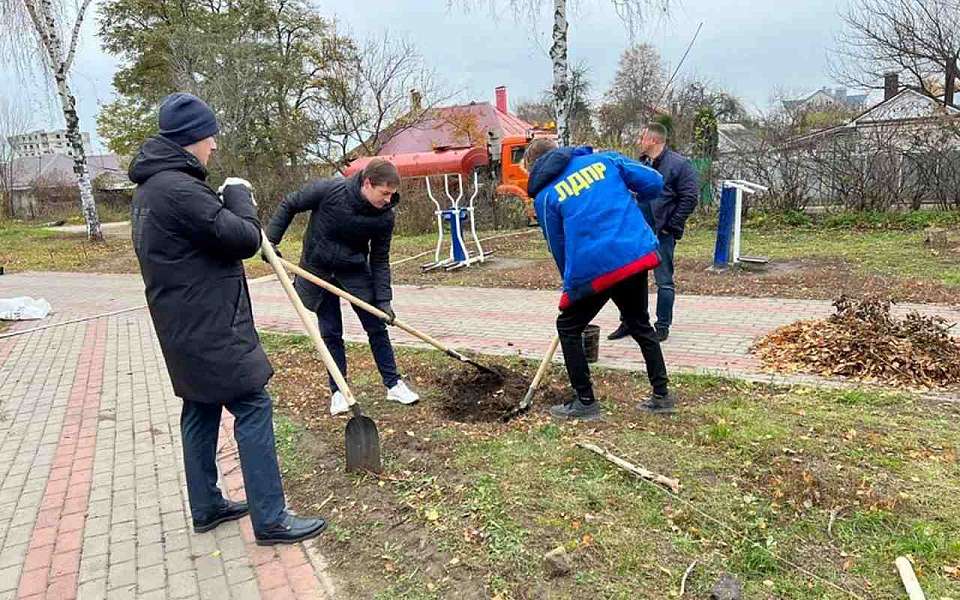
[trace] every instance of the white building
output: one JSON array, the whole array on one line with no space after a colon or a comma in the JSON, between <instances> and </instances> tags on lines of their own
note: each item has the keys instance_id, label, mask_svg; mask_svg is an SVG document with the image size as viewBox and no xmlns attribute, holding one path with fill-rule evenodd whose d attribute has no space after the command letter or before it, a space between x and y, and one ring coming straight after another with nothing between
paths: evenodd
<instances>
[{"instance_id":1,"label":"white building","mask_svg":"<svg viewBox=\"0 0 960 600\"><path fill-rule=\"evenodd\" d=\"M47 131L38 130L24 134L7 137L15 158L36 157L47 155L60 155L73 156L74 152L70 145L65 130ZM81 136L85 154L89 155L93 154L89 133L81 133Z\"/></svg>"}]
</instances>

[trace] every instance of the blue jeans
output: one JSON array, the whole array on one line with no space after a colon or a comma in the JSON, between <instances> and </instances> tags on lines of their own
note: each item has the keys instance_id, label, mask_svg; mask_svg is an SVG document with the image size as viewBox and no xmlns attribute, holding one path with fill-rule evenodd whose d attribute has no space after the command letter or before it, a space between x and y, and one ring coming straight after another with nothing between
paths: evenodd
<instances>
[{"instance_id":1,"label":"blue jeans","mask_svg":"<svg viewBox=\"0 0 960 600\"><path fill-rule=\"evenodd\" d=\"M658 238L660 246L658 252L661 262L654 270L654 277L657 290L656 313L656 319L655 328L660 329L669 329L672 324L675 296L674 273L674 254L676 243L674 236L668 233L659 233Z\"/></svg>"},{"instance_id":2,"label":"blue jeans","mask_svg":"<svg viewBox=\"0 0 960 600\"><path fill-rule=\"evenodd\" d=\"M386 324L378 318L358 307L354 307L354 311L357 315L367 335L371 350L383 382L386 387L391 388L400 380L394 354ZM342 314L339 297L325 290L321 290L319 304L316 308L319 326L324 343L330 352L342 374L346 379L347 367L343 334ZM332 392L336 392L338 388L331 376L329 383Z\"/></svg>"},{"instance_id":3,"label":"blue jeans","mask_svg":"<svg viewBox=\"0 0 960 600\"><path fill-rule=\"evenodd\" d=\"M184 401L181 416L181 432L188 493L192 517L196 520L204 521L209 519L226 503L217 483L216 457L221 415L224 407L235 416L234 433L238 446L240 462L254 532L260 532L280 522L285 515L285 502L276 450L272 418L272 401L265 389L223 404Z\"/></svg>"}]
</instances>

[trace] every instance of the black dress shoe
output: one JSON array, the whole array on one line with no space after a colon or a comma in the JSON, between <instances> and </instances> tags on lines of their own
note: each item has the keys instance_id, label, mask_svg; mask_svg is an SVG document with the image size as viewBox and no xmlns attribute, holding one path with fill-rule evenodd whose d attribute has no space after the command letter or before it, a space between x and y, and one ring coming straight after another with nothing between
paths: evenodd
<instances>
[{"instance_id":1,"label":"black dress shoe","mask_svg":"<svg viewBox=\"0 0 960 600\"><path fill-rule=\"evenodd\" d=\"M226 504L209 518L203 520L193 519L193 525L195 533L202 533L210 531L220 524L225 522L239 519L248 514L249 510L246 502L234 502L226 500Z\"/></svg>"},{"instance_id":2,"label":"black dress shoe","mask_svg":"<svg viewBox=\"0 0 960 600\"><path fill-rule=\"evenodd\" d=\"M281 522L260 532L255 532L256 544L262 546L268 546L278 544L292 544L312 538L323 532L327 526L327 522L322 518L303 518L287 514Z\"/></svg>"},{"instance_id":3,"label":"black dress shoe","mask_svg":"<svg viewBox=\"0 0 960 600\"><path fill-rule=\"evenodd\" d=\"M626 337L630 334L629 329L625 324L626 323L621 322L617 329L615 330L607 336L607 340L618 340Z\"/></svg>"},{"instance_id":4,"label":"black dress shoe","mask_svg":"<svg viewBox=\"0 0 960 600\"><path fill-rule=\"evenodd\" d=\"M669 336L669 328L661 327L656 327L655 330L656 336L659 342L663 342L667 340Z\"/></svg>"}]
</instances>

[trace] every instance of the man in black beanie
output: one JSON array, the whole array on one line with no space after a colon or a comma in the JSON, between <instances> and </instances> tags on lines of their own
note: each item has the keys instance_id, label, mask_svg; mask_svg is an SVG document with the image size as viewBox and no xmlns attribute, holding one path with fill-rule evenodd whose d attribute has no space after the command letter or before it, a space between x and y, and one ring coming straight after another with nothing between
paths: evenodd
<instances>
[{"instance_id":1,"label":"man in black beanie","mask_svg":"<svg viewBox=\"0 0 960 600\"><path fill-rule=\"evenodd\" d=\"M133 243L145 284L145 295L175 393L182 399L181 432L188 493L195 532L201 533L250 513L257 544L295 543L319 535L327 526L322 518L300 518L287 513L276 453L272 417L272 400L264 388L273 373L255 329L242 259L255 255L260 247L261 229L250 185L242 179L228 178L217 194L206 182L206 165L217 144L218 123L210 107L192 94L174 93L163 100L159 113L159 134L145 141L129 168L129 178L138 185L133 198L131 222ZM217 484L216 453L222 408L235 415L234 429L248 503L226 500Z\"/></svg>"}]
</instances>

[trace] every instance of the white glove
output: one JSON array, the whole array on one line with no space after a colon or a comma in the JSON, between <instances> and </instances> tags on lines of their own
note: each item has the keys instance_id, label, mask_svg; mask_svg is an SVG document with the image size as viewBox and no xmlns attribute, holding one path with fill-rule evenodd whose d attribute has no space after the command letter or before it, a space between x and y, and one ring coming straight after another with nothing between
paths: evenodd
<instances>
[{"instance_id":1,"label":"white glove","mask_svg":"<svg viewBox=\"0 0 960 600\"><path fill-rule=\"evenodd\" d=\"M250 198L254 205L254 206L258 206L252 193L253 189L252 184L246 180L238 177L227 177L218 189L218 193L222 196L225 188L234 185L242 185L251 191Z\"/></svg>"}]
</instances>

